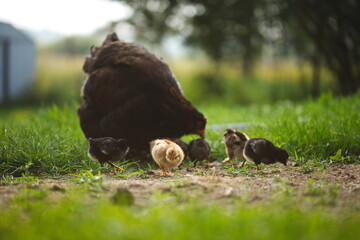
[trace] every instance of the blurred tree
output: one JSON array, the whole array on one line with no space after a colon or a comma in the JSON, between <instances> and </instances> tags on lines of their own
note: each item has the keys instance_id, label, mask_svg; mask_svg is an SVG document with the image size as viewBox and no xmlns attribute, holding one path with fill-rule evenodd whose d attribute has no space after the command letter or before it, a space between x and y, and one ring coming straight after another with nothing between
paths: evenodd
<instances>
[{"instance_id":1,"label":"blurred tree","mask_svg":"<svg viewBox=\"0 0 360 240\"><path fill-rule=\"evenodd\" d=\"M135 37L138 39L146 41L152 44L160 44L167 35L177 32L182 30L171 24L172 18L178 15L178 11L179 5L181 1L177 0L139 0L135 1L129 0L112 0L115 1L124 2L132 8L133 12L131 16L127 19L125 21L136 28Z\"/></svg>"},{"instance_id":2,"label":"blurred tree","mask_svg":"<svg viewBox=\"0 0 360 240\"><path fill-rule=\"evenodd\" d=\"M328 1L306 0L296 1L298 0L276 0L279 7L279 18L283 23L287 31L299 36L300 35L304 36L303 41L304 46L309 40L312 47L312 55L311 59L313 66L313 78L315 79L313 85L313 91L318 92L318 76L320 71L321 59L323 59L326 66L333 74L338 81L340 87L341 93L345 95L353 93L360 87L360 1L354 0L346 0L340 1L332 0ZM298 48L298 55L304 49ZM291 44L296 43L294 40Z\"/></svg>"},{"instance_id":3,"label":"blurred tree","mask_svg":"<svg viewBox=\"0 0 360 240\"><path fill-rule=\"evenodd\" d=\"M251 74L254 62L261 52L263 38L259 30L258 18L256 16L256 11L261 5L262 0L245 0L241 1L227 0L222 1L204 0L164 0L160 1L150 0L141 0L137 1L125 0L114 0L124 2L133 8L133 13L126 21L132 25L137 29L137 38L153 43L161 44L161 42L168 33L179 33L184 36L188 45L200 47L210 58L216 62L226 59L242 60L242 69L244 74Z\"/></svg>"},{"instance_id":4,"label":"blurred tree","mask_svg":"<svg viewBox=\"0 0 360 240\"><path fill-rule=\"evenodd\" d=\"M322 62L337 79L342 94L350 94L355 92L360 86L360 2L356 0L331 0L327 1L311 0L228 0L158 0L112 0L124 2L133 8L133 14L126 20L137 29L137 37L159 45L167 34L181 33L185 38L187 44L200 47L216 62L226 59L242 60L242 69L245 74L251 74L253 64L262 52L264 43L271 42L276 38L284 40L278 42L281 48L287 48L295 50L296 56L311 62L313 69L312 92L314 96L319 95L320 73Z\"/></svg>"},{"instance_id":5,"label":"blurred tree","mask_svg":"<svg viewBox=\"0 0 360 240\"><path fill-rule=\"evenodd\" d=\"M186 2L205 10L199 11L190 20L193 30L187 38L187 42L191 45L197 46L205 50L208 55L215 61L232 58L236 60L241 58L243 74L248 75L252 73L254 63L256 59L261 53L263 41L263 37L259 30L260 20L255 12L262 6L262 0L246 0L240 1L226 0L222 1L204 0L189 0Z\"/></svg>"},{"instance_id":6,"label":"blurred tree","mask_svg":"<svg viewBox=\"0 0 360 240\"><path fill-rule=\"evenodd\" d=\"M59 40L46 46L42 47L42 50L48 52L57 54L61 54L65 55L70 56L84 55L89 54L89 50L91 45L94 45L95 42L100 42L97 36L70 36Z\"/></svg>"},{"instance_id":7,"label":"blurred tree","mask_svg":"<svg viewBox=\"0 0 360 240\"><path fill-rule=\"evenodd\" d=\"M298 19L292 18L292 15L288 15L289 11L285 8L288 7L286 0L282 2L278 1L267 1L262 10L263 20L265 27L264 34L267 41L270 41L277 51L280 57L286 57L295 58L299 64L299 69L305 63L310 63L312 68L311 90L311 94L314 98L320 95L320 77L322 61L321 54L309 37L300 27L298 23Z\"/></svg>"}]
</instances>

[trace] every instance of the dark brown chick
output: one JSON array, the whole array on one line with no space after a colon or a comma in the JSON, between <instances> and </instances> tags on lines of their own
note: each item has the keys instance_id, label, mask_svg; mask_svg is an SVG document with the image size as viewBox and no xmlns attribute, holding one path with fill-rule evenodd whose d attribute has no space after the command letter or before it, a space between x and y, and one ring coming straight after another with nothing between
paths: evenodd
<instances>
[{"instance_id":1,"label":"dark brown chick","mask_svg":"<svg viewBox=\"0 0 360 240\"><path fill-rule=\"evenodd\" d=\"M143 150L148 149L148 144L151 140L163 138L178 138L187 134L196 134L204 138L206 119L184 96L179 84L167 64L159 58L140 45L119 40L115 33L110 33L101 47L91 47L91 56L86 58L83 69L88 76L84 83L82 90L82 102L78 110L81 128L87 138L112 137L116 139L126 139L132 148Z\"/></svg>"},{"instance_id":2,"label":"dark brown chick","mask_svg":"<svg viewBox=\"0 0 360 240\"><path fill-rule=\"evenodd\" d=\"M89 138L89 146L88 153L89 157L95 160L99 161L99 162L102 167L104 163L108 163L114 168L120 170L125 170L123 168L119 167L112 163L114 161L119 161L123 159L126 155L129 149L129 147L126 140L121 139L117 140L113 138L109 137L105 137L103 138L99 138L95 139Z\"/></svg>"},{"instance_id":3,"label":"dark brown chick","mask_svg":"<svg viewBox=\"0 0 360 240\"><path fill-rule=\"evenodd\" d=\"M194 167L196 166L197 162L197 161L206 160L207 162L206 166L207 168L210 167L209 159L210 157L211 149L209 144L203 139L194 139L189 143L188 150L190 159L194 162Z\"/></svg>"},{"instance_id":4,"label":"dark brown chick","mask_svg":"<svg viewBox=\"0 0 360 240\"><path fill-rule=\"evenodd\" d=\"M272 142L266 139L260 138L251 138L246 142L244 150L244 156L246 160L250 161L250 160L254 162L257 166L257 170L259 170L258 164L262 163L267 164L273 164L277 162L279 162L285 165L286 167L288 159L289 156L286 150L283 149L275 146Z\"/></svg>"},{"instance_id":5,"label":"dark brown chick","mask_svg":"<svg viewBox=\"0 0 360 240\"><path fill-rule=\"evenodd\" d=\"M245 134L240 132L238 132L232 129L226 129L224 133L224 142L226 149L226 153L228 157L228 158L223 161L225 163L233 164L232 161L235 158L239 159L243 159L243 161L241 167L245 164L245 159L243 155L243 152L246 141L250 138Z\"/></svg>"}]
</instances>

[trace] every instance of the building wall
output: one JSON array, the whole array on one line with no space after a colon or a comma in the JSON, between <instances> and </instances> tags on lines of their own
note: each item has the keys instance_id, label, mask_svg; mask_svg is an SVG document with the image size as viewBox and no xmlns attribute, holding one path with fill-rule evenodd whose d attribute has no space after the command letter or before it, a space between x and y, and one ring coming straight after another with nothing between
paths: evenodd
<instances>
[{"instance_id":1,"label":"building wall","mask_svg":"<svg viewBox=\"0 0 360 240\"><path fill-rule=\"evenodd\" d=\"M3 67L3 43L4 42L0 41L0 102L2 101L4 97L3 94L3 70L4 72Z\"/></svg>"},{"instance_id":2,"label":"building wall","mask_svg":"<svg viewBox=\"0 0 360 240\"><path fill-rule=\"evenodd\" d=\"M9 91L11 98L13 98L19 95L26 90L30 86L33 81L35 69L35 47L31 45L24 43L18 43L14 42L10 44L10 80Z\"/></svg>"},{"instance_id":3,"label":"building wall","mask_svg":"<svg viewBox=\"0 0 360 240\"><path fill-rule=\"evenodd\" d=\"M0 22L0 102L4 100L4 66L8 65L8 79L9 83L8 90L9 100L13 99L18 96L31 85L32 81L34 77L35 70L36 54L36 50L34 42L25 35L25 34L8 24ZM4 41L9 41L9 58L6 60L8 64L4 64Z\"/></svg>"}]
</instances>

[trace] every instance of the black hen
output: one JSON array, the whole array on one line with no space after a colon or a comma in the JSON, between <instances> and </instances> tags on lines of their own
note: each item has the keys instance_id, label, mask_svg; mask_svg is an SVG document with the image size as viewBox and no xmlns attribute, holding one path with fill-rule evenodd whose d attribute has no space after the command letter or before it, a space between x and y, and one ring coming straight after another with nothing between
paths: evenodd
<instances>
[{"instance_id":1,"label":"black hen","mask_svg":"<svg viewBox=\"0 0 360 240\"><path fill-rule=\"evenodd\" d=\"M99 161L102 167L104 163L108 163L113 167L119 170L125 170L112 163L114 161L119 161L123 159L126 155L129 149L129 147L126 141L126 140L121 139L117 140L110 137L105 137L103 138L99 138L95 139L89 138L89 144L88 155L93 159Z\"/></svg>"},{"instance_id":2,"label":"black hen","mask_svg":"<svg viewBox=\"0 0 360 240\"><path fill-rule=\"evenodd\" d=\"M179 85L167 64L140 45L119 40L115 33L111 33L107 37L102 46L91 48L91 57L86 58L83 69L88 75L82 90L82 97L83 101L78 110L81 128L87 138L112 137L116 139L126 139L131 147L138 149L147 149L151 140L162 138L179 138L186 134L197 134L204 138L206 119L184 96Z\"/></svg>"},{"instance_id":3,"label":"black hen","mask_svg":"<svg viewBox=\"0 0 360 240\"><path fill-rule=\"evenodd\" d=\"M191 141L188 146L188 150L189 156L192 161L194 161L194 166L196 166L197 162L197 161L206 160L207 162L206 167L210 167L209 160L211 150L209 144L203 139L195 139Z\"/></svg>"},{"instance_id":4,"label":"black hen","mask_svg":"<svg viewBox=\"0 0 360 240\"><path fill-rule=\"evenodd\" d=\"M286 166L289 155L288 155L287 151L281 148L277 147L270 141L266 139L260 138L252 138L248 140L247 140L245 144L244 152L244 156L248 161L252 161L256 164L257 168L258 169L259 169L258 165L261 163L268 164L272 164L278 162L282 163Z\"/></svg>"}]
</instances>

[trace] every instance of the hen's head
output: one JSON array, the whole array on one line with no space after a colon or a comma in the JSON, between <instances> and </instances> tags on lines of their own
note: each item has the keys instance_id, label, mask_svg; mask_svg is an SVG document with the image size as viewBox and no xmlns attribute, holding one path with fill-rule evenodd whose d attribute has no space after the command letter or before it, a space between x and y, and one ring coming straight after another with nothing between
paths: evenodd
<instances>
[{"instance_id":1,"label":"hen's head","mask_svg":"<svg viewBox=\"0 0 360 240\"><path fill-rule=\"evenodd\" d=\"M205 136L206 127L207 119L202 113L196 111L193 115L193 118L192 125L190 128L190 133L193 134L199 135L202 138L206 137Z\"/></svg>"}]
</instances>

